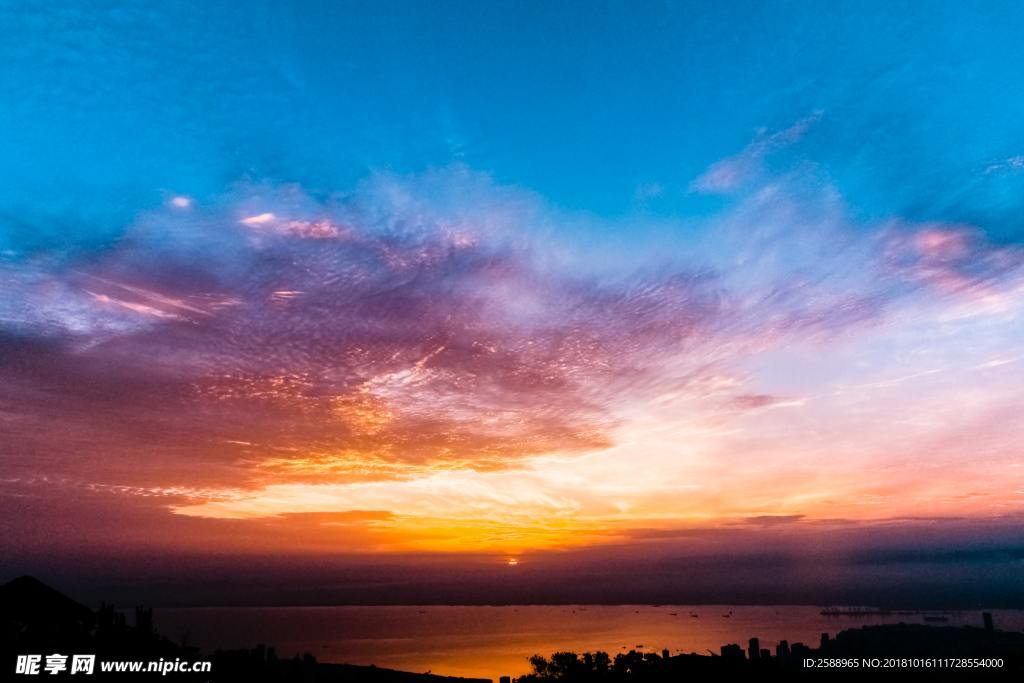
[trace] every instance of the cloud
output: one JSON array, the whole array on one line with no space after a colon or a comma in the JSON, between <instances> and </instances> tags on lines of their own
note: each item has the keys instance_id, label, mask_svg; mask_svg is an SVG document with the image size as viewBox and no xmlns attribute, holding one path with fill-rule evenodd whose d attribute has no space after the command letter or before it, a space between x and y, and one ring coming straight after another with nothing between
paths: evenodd
<instances>
[{"instance_id":1,"label":"cloud","mask_svg":"<svg viewBox=\"0 0 1024 683\"><path fill-rule=\"evenodd\" d=\"M806 515L798 514L793 515L761 515L745 518L744 523L757 526L774 526L791 524L802 521Z\"/></svg>"},{"instance_id":2,"label":"cloud","mask_svg":"<svg viewBox=\"0 0 1024 683\"><path fill-rule=\"evenodd\" d=\"M39 345L55 372L8 365L33 391L17 410L31 423L49 411L80 403L85 411L108 412L122 430L116 435L78 411L61 415L59 448L75 440L105 445L107 463L131 461L131 452L166 448L165 462L205 462L206 477L239 473L238 456L253 462L248 477L390 477L424 468L503 468L527 455L603 448L616 420L607 403L636 383L659 382L659 367L683 345L700 343L719 313L713 280L696 272L648 273L623 283L600 282L547 263L523 227L469 203L466 216L429 206L415 185L386 179L365 186L362 196L348 202L319 202L295 188L246 187L214 207L194 206L190 213L157 211L140 219L115 248L72 264L12 263L9 267L6 327L22 335L8 353ZM100 392L106 380L78 368L104 368L102 375L122 377L116 396ZM82 385L68 387L62 368L73 368ZM177 412L147 415L150 403L162 403ZM224 441L246 441L256 446L228 448ZM25 433L24 438L43 447L44 437ZM148 443L160 431L159 446Z\"/></svg>"},{"instance_id":3,"label":"cloud","mask_svg":"<svg viewBox=\"0 0 1024 683\"><path fill-rule=\"evenodd\" d=\"M792 399L764 394L742 394L729 399L725 402L725 406L738 410L745 411L756 410L764 408L781 407L794 407L803 405L804 401L801 399Z\"/></svg>"},{"instance_id":4,"label":"cloud","mask_svg":"<svg viewBox=\"0 0 1024 683\"><path fill-rule=\"evenodd\" d=\"M817 111L785 129L770 133L764 130L759 131L755 139L737 154L714 163L703 173L690 183L690 191L705 194L728 194L747 186L760 177L764 169L764 160L772 153L798 142L812 125L822 118L823 112Z\"/></svg>"},{"instance_id":5,"label":"cloud","mask_svg":"<svg viewBox=\"0 0 1024 683\"><path fill-rule=\"evenodd\" d=\"M917 381L953 381L956 371L933 372L938 351L964 354L947 362L967 368L1014 354L995 343L973 349L965 341L983 325L1009 325L1021 290L1021 251L990 243L968 226L894 221L865 225L852 222L833 189L796 177L768 183L707 223L705 232L652 259L635 259L628 248L607 259L558 228L573 221L528 192L496 185L488 178L459 167L415 177L375 176L345 194L313 195L294 185L241 183L216 201L158 208L139 217L115 243L92 252L8 257L0 264L0 392L8 449L0 455L20 494L144 500L149 507L195 520L265 520L281 532L307 524L304 543L314 544L325 515L353 514L355 546L396 549L525 548L606 542L653 518L667 520L655 535L746 520L781 520L797 509L807 520L891 515L927 501L946 511L967 505L942 488L898 471L885 488L871 477L920 447L923 431L891 425L908 443L882 444L876 422L887 409L867 392L903 392L916 417L952 410L948 394L936 390L933 407L911 393ZM997 420L960 405L957 419L987 433L995 468L1008 441ZM1007 495L982 467L968 477L993 505L1011 505ZM1012 392L988 378L976 390L1002 403ZM891 345L907 346L908 367L893 367ZM929 434L946 464L955 442ZM926 353L906 340L945 338ZM768 137L774 146L799 136L795 130ZM67 480L40 480L40 473L59 468ZM380 511L380 518L360 518L358 510ZM1009 339L999 328L988 339Z\"/></svg>"},{"instance_id":6,"label":"cloud","mask_svg":"<svg viewBox=\"0 0 1024 683\"><path fill-rule=\"evenodd\" d=\"M1018 171L1024 168L1024 155L1020 155L1010 157L991 163L986 167L984 172L986 175L993 174L1000 174Z\"/></svg>"}]
</instances>

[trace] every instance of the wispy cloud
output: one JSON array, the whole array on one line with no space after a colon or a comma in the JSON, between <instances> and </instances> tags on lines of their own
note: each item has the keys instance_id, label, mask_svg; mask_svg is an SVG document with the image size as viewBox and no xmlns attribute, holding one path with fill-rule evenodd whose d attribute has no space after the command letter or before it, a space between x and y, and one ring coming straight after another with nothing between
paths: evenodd
<instances>
[{"instance_id":1,"label":"wispy cloud","mask_svg":"<svg viewBox=\"0 0 1024 683\"><path fill-rule=\"evenodd\" d=\"M759 179L764 171L764 161L770 154L797 142L804 136L808 129L822 117L823 112L817 111L785 129L773 132L765 130L758 131L756 138L739 153L716 162L690 183L690 191L707 194L727 194L740 189Z\"/></svg>"},{"instance_id":2,"label":"wispy cloud","mask_svg":"<svg viewBox=\"0 0 1024 683\"><path fill-rule=\"evenodd\" d=\"M705 233L654 263L588 259L582 245L556 229L567 218L527 192L499 186L463 168L412 177L376 176L345 196L318 198L290 185L242 184L214 203L162 207L140 217L116 244L88 255L9 258L2 263L0 369L9 447L4 463L22 490L42 491L32 478L57 463L70 480L95 483L89 494L141 500L191 520L290 520L283 526L321 525L319 516L381 510L382 517L351 519L365 548L527 548L608 540L602 529L636 529L657 518L661 535L746 518L748 525L835 518L861 520L906 514L922 503L937 511L980 513L1015 504L1013 477L995 476L1016 441L995 416L1014 399L1013 364L998 378L976 369L993 358L1012 358L1022 281L1020 250L991 244L969 226L886 221L865 226L850 219L833 189L791 178L766 182L706 225ZM958 426L987 441L988 462L938 482L907 465L925 459L953 468L955 442L941 436ZM765 137L744 154L755 159L798 139L813 119ZM954 494L952 482L969 482L986 496L966 500ZM927 396L914 393L918 382L932 382Z\"/></svg>"},{"instance_id":3,"label":"wispy cloud","mask_svg":"<svg viewBox=\"0 0 1024 683\"><path fill-rule=\"evenodd\" d=\"M985 169L985 174L997 174L1024 170L1024 154L1010 157L991 163Z\"/></svg>"}]
</instances>

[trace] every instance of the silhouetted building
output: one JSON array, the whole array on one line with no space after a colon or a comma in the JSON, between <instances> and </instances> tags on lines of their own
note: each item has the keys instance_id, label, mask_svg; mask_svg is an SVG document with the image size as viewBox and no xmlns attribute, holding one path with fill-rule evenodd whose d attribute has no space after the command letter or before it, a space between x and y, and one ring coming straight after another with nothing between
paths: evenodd
<instances>
[{"instance_id":1,"label":"silhouetted building","mask_svg":"<svg viewBox=\"0 0 1024 683\"><path fill-rule=\"evenodd\" d=\"M748 650L748 655L750 660L753 661L759 659L760 653L759 640L756 636L749 639Z\"/></svg>"},{"instance_id":2,"label":"silhouetted building","mask_svg":"<svg viewBox=\"0 0 1024 683\"><path fill-rule=\"evenodd\" d=\"M994 626L992 614L989 612L984 612L982 613L984 625L985 630L989 632L994 631Z\"/></svg>"},{"instance_id":3,"label":"silhouetted building","mask_svg":"<svg viewBox=\"0 0 1024 683\"><path fill-rule=\"evenodd\" d=\"M827 647L830 641L830 635L826 632L822 632L820 639L820 648L823 649Z\"/></svg>"},{"instance_id":4,"label":"silhouetted building","mask_svg":"<svg viewBox=\"0 0 1024 683\"><path fill-rule=\"evenodd\" d=\"M785 659L790 656L790 651L789 644L787 640L781 640L776 647L776 657Z\"/></svg>"},{"instance_id":5,"label":"silhouetted building","mask_svg":"<svg viewBox=\"0 0 1024 683\"><path fill-rule=\"evenodd\" d=\"M744 660L745 658L743 650L738 644L729 644L721 646L720 651L722 658L729 660Z\"/></svg>"}]
</instances>

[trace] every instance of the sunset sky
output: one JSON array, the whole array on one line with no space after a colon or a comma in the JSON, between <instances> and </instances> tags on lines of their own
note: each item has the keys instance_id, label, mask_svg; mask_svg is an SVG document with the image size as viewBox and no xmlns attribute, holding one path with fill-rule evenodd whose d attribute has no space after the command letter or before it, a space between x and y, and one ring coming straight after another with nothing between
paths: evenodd
<instances>
[{"instance_id":1,"label":"sunset sky","mask_svg":"<svg viewBox=\"0 0 1024 683\"><path fill-rule=\"evenodd\" d=\"M571 3L176 3L7 5L0 17L0 335L0 555L24 557L231 555L480 556L518 570L557 552L725 552L754 538L854 546L927 539L952 547L986 528L1018 548L1024 500L1024 130L1019 3L891 8L890 3L609 3L581 11Z\"/></svg>"}]
</instances>

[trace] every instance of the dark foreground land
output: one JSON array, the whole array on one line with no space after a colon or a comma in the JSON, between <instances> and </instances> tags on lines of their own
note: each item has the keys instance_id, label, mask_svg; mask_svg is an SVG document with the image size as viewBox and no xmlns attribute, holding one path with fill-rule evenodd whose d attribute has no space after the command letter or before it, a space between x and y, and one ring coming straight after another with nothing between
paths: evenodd
<instances>
[{"instance_id":1,"label":"dark foreground land","mask_svg":"<svg viewBox=\"0 0 1024 683\"><path fill-rule=\"evenodd\" d=\"M829 639L825 633L818 648L811 648L799 643L780 643L775 652L760 648L755 637L745 650L737 644L723 645L718 655L681 654L677 655L631 652L618 654L612 659L605 653L555 653L549 658L537 656L530 658L534 673L517 679L517 683L536 683L554 681L587 683L592 682L647 681L652 682L717 680L724 675L729 680L845 679L872 680L1005 680L1024 681L1024 634L970 627L938 627L913 624L894 624L848 629Z\"/></svg>"},{"instance_id":2,"label":"dark foreground land","mask_svg":"<svg viewBox=\"0 0 1024 683\"><path fill-rule=\"evenodd\" d=\"M173 642L153 631L151 610L137 607L134 627L127 624L123 614L105 605L95 612L31 577L20 577L0 587L0 680L32 680L58 678L90 680L156 680L204 682L355 683L482 683L484 679L468 679L361 666L317 662L311 654L280 659L272 647L202 653L198 648ZM632 652L618 654L557 652L548 657L536 655L530 659L533 672L514 680L520 683L559 681L570 683L594 683L730 680L845 679L884 680L1024 680L1024 633L999 631L987 618L984 627L943 627L906 624L871 626L843 631L831 639L825 633L817 647L782 641L774 652L761 648L755 637L744 648L737 644L722 645L719 653L678 655ZM41 668L35 675L16 671L18 655L46 655L96 654L94 673L62 671L54 675ZM131 661L210 661L209 672L102 672L101 662Z\"/></svg>"}]
</instances>

